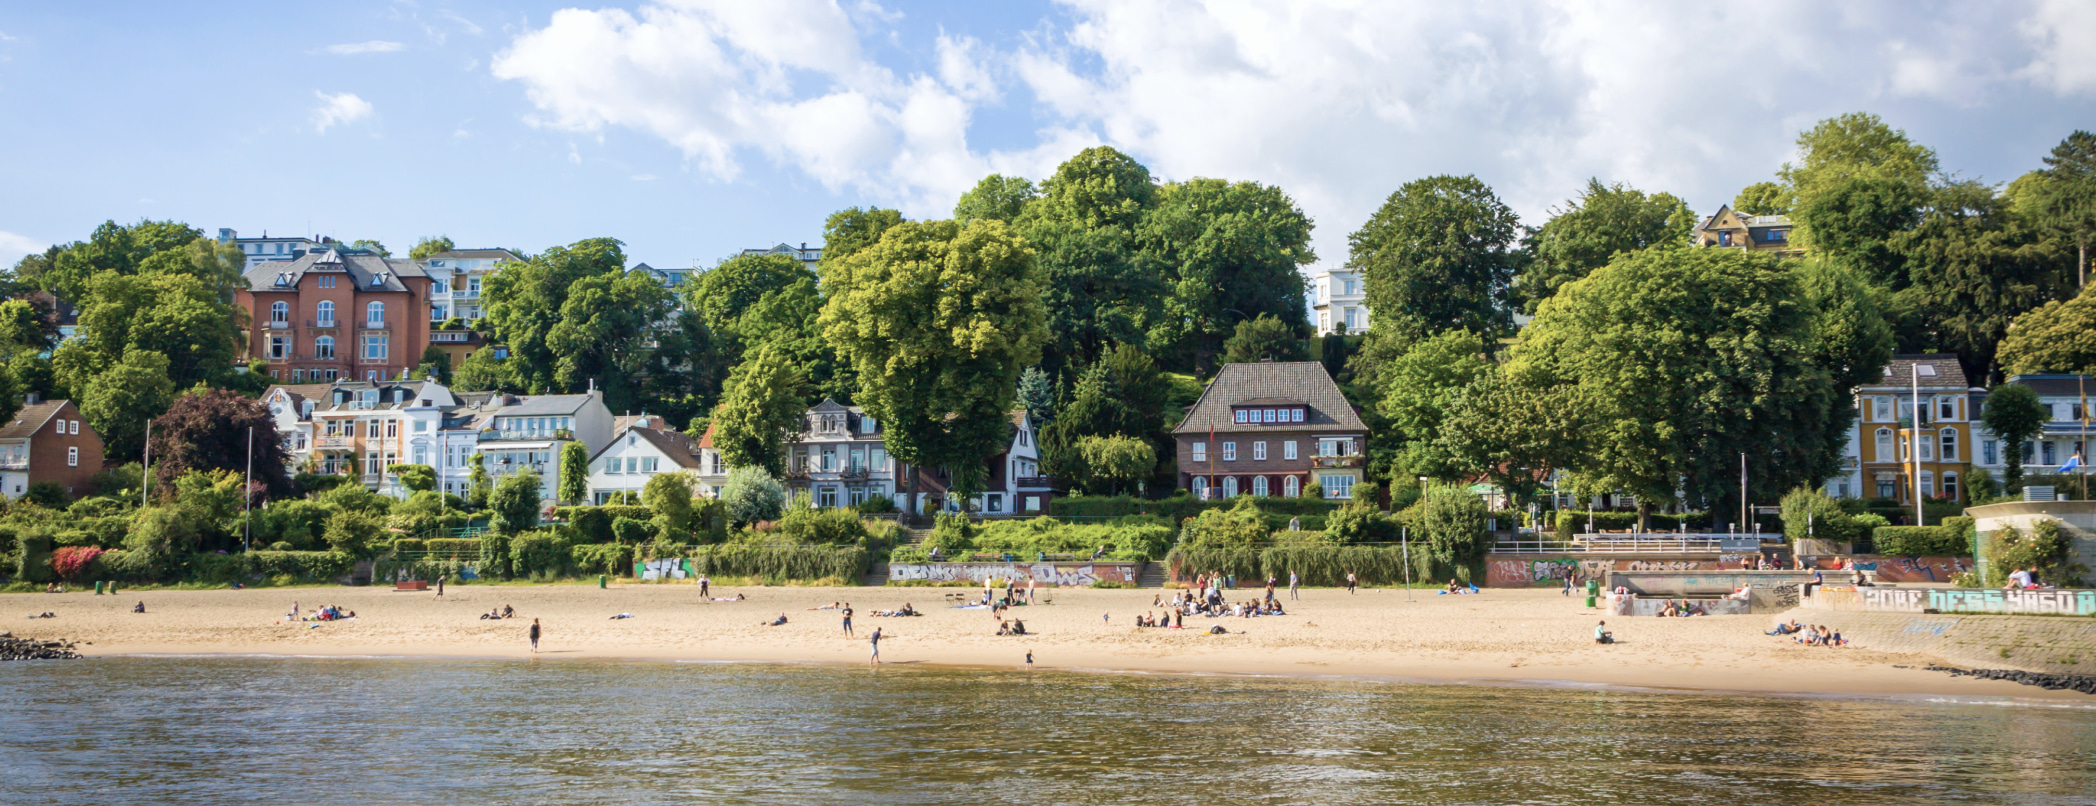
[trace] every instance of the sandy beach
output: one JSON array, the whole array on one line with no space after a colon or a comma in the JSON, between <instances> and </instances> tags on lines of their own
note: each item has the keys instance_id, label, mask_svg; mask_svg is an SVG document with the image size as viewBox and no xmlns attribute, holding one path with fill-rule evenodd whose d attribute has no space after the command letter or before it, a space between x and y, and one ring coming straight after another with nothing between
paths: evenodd
<instances>
[{"instance_id":1,"label":"sandy beach","mask_svg":"<svg viewBox=\"0 0 2096 806\"><path fill-rule=\"evenodd\" d=\"M1156 589L1043 589L1041 604L1012 609L1034 636L997 636L997 620L985 609L955 609L946 596L970 589L886 587L715 587L713 596L746 595L746 601L712 602L690 584L626 584L605 590L582 585L448 587L445 596L377 587L145 592L96 597L91 591L0 596L0 627L18 636L79 641L85 654L264 654L338 656L531 657L525 632L534 617L545 627L539 658L867 663L867 635L882 627L884 662L1014 668L1031 649L1039 667L1137 672L1367 676L1487 683L1564 683L1775 694L1976 696L2088 701L2085 695L1923 671L1935 658L1874 650L1867 645L1815 649L1765 635L1770 616L1608 619L1619 644L1599 647L1590 638L1600 614L1554 590L1495 590L1460 597L1396 590L1304 590L1283 617L1187 619L1183 630L1134 627L1136 616L1152 611ZM356 620L322 623L285 621L295 600L303 612L331 604L357 612ZM857 638L844 636L835 610L810 610L842 600L854 607ZM872 616L907 602L926 615L898 618ZM516 618L484 621L478 615L508 604ZM1241 589L1231 599L1250 599L1257 592ZM763 626L783 613L786 626ZM26 619L45 610L57 619ZM1218 623L1231 634L1207 634ZM148 612L129 612L141 600Z\"/></svg>"}]
</instances>

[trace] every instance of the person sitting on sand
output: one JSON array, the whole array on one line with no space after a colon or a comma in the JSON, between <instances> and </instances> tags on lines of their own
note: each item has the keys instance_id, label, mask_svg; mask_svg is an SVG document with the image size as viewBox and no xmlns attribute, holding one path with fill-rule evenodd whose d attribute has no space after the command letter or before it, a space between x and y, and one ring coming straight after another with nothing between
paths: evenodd
<instances>
[{"instance_id":1,"label":"person sitting on sand","mask_svg":"<svg viewBox=\"0 0 2096 806\"><path fill-rule=\"evenodd\" d=\"M510 605L505 604L502 609L501 618L507 619L514 616L514 610Z\"/></svg>"},{"instance_id":2,"label":"person sitting on sand","mask_svg":"<svg viewBox=\"0 0 2096 806\"><path fill-rule=\"evenodd\" d=\"M1764 634L1776 636L1788 635L1798 632L1801 628L1793 618L1788 624L1779 624L1772 630Z\"/></svg>"},{"instance_id":3,"label":"person sitting on sand","mask_svg":"<svg viewBox=\"0 0 2096 806\"><path fill-rule=\"evenodd\" d=\"M1012 621L1012 635L1019 636L1024 636L1029 634L1025 626L1021 620L1014 618Z\"/></svg>"},{"instance_id":4,"label":"person sitting on sand","mask_svg":"<svg viewBox=\"0 0 2096 806\"><path fill-rule=\"evenodd\" d=\"M1000 625L996 633L999 636L1007 636L1012 634L1011 628L1008 622L1000 619Z\"/></svg>"},{"instance_id":5,"label":"person sitting on sand","mask_svg":"<svg viewBox=\"0 0 2096 806\"><path fill-rule=\"evenodd\" d=\"M133 613L145 613L146 611L144 603L139 600L132 610Z\"/></svg>"},{"instance_id":6,"label":"person sitting on sand","mask_svg":"<svg viewBox=\"0 0 2096 806\"><path fill-rule=\"evenodd\" d=\"M836 610L840 609L840 603L834 602L830 605L807 608L811 611L830 610Z\"/></svg>"},{"instance_id":7,"label":"person sitting on sand","mask_svg":"<svg viewBox=\"0 0 2096 806\"><path fill-rule=\"evenodd\" d=\"M776 619L765 623L765 626L780 626L789 622L785 613L781 613Z\"/></svg>"},{"instance_id":8,"label":"person sitting on sand","mask_svg":"<svg viewBox=\"0 0 2096 806\"><path fill-rule=\"evenodd\" d=\"M1208 632L1213 635L1228 634L1229 631L1221 625L1219 624L1211 627L1211 628Z\"/></svg>"},{"instance_id":9,"label":"person sitting on sand","mask_svg":"<svg viewBox=\"0 0 2096 806\"><path fill-rule=\"evenodd\" d=\"M1446 587L1446 592L1451 594L1461 593L1458 580L1452 577Z\"/></svg>"},{"instance_id":10,"label":"person sitting on sand","mask_svg":"<svg viewBox=\"0 0 2096 806\"><path fill-rule=\"evenodd\" d=\"M1615 643L1611 632L1605 629L1605 620L1597 623L1595 630L1595 642L1598 644L1611 644Z\"/></svg>"}]
</instances>

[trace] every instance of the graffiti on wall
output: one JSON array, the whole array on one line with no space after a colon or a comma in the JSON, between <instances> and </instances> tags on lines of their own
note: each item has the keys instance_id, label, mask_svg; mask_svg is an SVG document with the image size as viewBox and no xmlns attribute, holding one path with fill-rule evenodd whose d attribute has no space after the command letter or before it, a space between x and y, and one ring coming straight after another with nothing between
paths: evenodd
<instances>
[{"instance_id":1,"label":"graffiti on wall","mask_svg":"<svg viewBox=\"0 0 2096 806\"><path fill-rule=\"evenodd\" d=\"M1914 558L1881 558L1876 564L1874 579L1885 582L1949 582L1956 574L1972 570L1972 565L1968 558L1936 557L1918 557Z\"/></svg>"},{"instance_id":2,"label":"graffiti on wall","mask_svg":"<svg viewBox=\"0 0 2096 806\"><path fill-rule=\"evenodd\" d=\"M1859 608L1866 611L1916 613L1920 612L2077 615L2096 615L2096 590L2027 591L1983 589L1865 589L1860 591L1823 591L1827 598L1822 599L1820 593L1815 594L1816 604L1835 609Z\"/></svg>"},{"instance_id":3,"label":"graffiti on wall","mask_svg":"<svg viewBox=\"0 0 2096 806\"><path fill-rule=\"evenodd\" d=\"M1542 559L1497 557L1487 560L1486 587L1524 587L1541 584L1554 585L1560 584L1569 577L1581 580L1599 577L1612 568L1613 560L1580 560L1567 557L1547 558Z\"/></svg>"},{"instance_id":4,"label":"graffiti on wall","mask_svg":"<svg viewBox=\"0 0 2096 806\"><path fill-rule=\"evenodd\" d=\"M975 582L1011 579L1023 584L1027 579L1046 586L1083 587L1100 581L1134 584L1137 580L1137 564L1017 563L922 563L918 564L892 564L889 569L890 581Z\"/></svg>"}]
</instances>

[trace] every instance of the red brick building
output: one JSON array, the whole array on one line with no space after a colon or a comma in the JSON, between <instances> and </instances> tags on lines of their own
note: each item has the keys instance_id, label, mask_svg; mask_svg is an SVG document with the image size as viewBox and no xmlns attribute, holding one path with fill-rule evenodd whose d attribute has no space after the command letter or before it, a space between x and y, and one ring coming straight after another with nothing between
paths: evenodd
<instances>
[{"instance_id":1,"label":"red brick building","mask_svg":"<svg viewBox=\"0 0 2096 806\"><path fill-rule=\"evenodd\" d=\"M429 278L416 261L391 259L335 246L290 260L258 263L245 274L250 288L236 293L236 301L250 313L251 326L247 333L247 359L267 358L271 378L281 383L390 379L416 366L430 339Z\"/></svg>"},{"instance_id":2,"label":"red brick building","mask_svg":"<svg viewBox=\"0 0 2096 806\"><path fill-rule=\"evenodd\" d=\"M20 498L33 483L54 482L76 497L90 492L89 479L104 468L103 444L98 434L84 423L81 413L67 400L40 402L32 397L13 418L0 426L0 489L8 499Z\"/></svg>"}]
</instances>

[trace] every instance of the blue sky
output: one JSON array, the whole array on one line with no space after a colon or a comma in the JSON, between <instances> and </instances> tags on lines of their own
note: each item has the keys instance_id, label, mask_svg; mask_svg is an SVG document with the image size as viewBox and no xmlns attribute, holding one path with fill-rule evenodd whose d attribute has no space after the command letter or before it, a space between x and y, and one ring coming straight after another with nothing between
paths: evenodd
<instances>
[{"instance_id":1,"label":"blue sky","mask_svg":"<svg viewBox=\"0 0 2096 806\"><path fill-rule=\"evenodd\" d=\"M960 192L991 171L1041 178L1078 149L1103 142L1128 151L1165 179L1213 176L1278 184L1317 221L1316 247L1327 264L1345 260L1345 238L1402 182L1434 173L1477 173L1533 224L1592 176L1683 196L1705 214L1782 165L1799 130L1836 113L1871 110L1940 152L1945 169L1999 183L2016 177L2073 128L2096 128L2096 3L2043 0L1978 4L1911 2L1688 4L1657 12L1640 3L1110 2L891 3L794 1L555 4L400 1L388 3L0 3L0 260L85 235L103 219L174 218L201 227L380 239L402 253L419 236L446 233L461 245L542 248L598 235L623 239L633 260L667 266L713 261L744 247L819 240L823 217L848 205L900 206L911 217L942 217Z\"/></svg>"}]
</instances>

